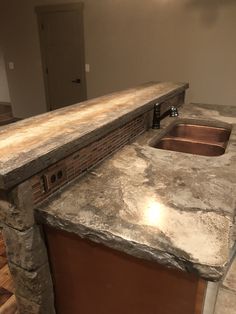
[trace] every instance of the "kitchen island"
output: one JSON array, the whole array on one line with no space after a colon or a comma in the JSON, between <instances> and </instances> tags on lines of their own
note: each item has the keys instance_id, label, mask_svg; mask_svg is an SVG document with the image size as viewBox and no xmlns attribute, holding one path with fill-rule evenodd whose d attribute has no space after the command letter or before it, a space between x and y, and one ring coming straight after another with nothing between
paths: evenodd
<instances>
[{"instance_id":1,"label":"kitchen island","mask_svg":"<svg viewBox=\"0 0 236 314\"><path fill-rule=\"evenodd\" d=\"M62 112L70 111L63 138L63 128L58 128L59 134L51 132L51 128L62 111L42 116L31 122L31 128L40 130L40 119L46 123L42 145L36 144L36 138L28 139L29 146L22 146L22 151L11 142L12 153L5 157L6 166L1 165L2 172L1 181L2 186L1 201L5 222L4 229L11 269L15 279L18 301L25 313L50 313L54 311L53 300L54 295L57 313L91 313L95 308L97 313L203 313L206 281L219 281L226 271L234 244L235 197L236 181L236 111L234 107L201 105L183 105L183 93L187 84L159 83L113 95L93 103L102 103L98 111L86 104L69 107ZM177 121L214 126L230 130L230 137L225 152L217 157L196 155L156 148L151 144L155 138L161 138L170 125ZM153 107L159 103L164 112L160 130L152 130ZM173 105L179 107L179 117L163 117ZM17 123L19 129L29 134L28 121ZM96 117L95 122L87 126L86 112ZM81 123L76 130L76 123L70 124L77 112ZM7 132L14 138L14 130L10 127ZM136 101L128 102L131 96L136 95ZM104 114L106 106L111 110ZM5 151L11 149L5 145ZM19 163L15 167L13 161Z\"/></svg>"},{"instance_id":2,"label":"kitchen island","mask_svg":"<svg viewBox=\"0 0 236 314\"><path fill-rule=\"evenodd\" d=\"M235 128L232 129L230 142L224 155L216 157L209 157L187 154L165 150L157 150L148 144L173 121L171 117L162 122L162 130L149 130L135 142L126 146L101 165L91 171L83 178L73 183L69 188L48 200L42 207L38 208L38 217L42 223L56 229L46 229L52 261L56 264L56 260L66 251L72 259L69 247L77 247L66 235L55 230L63 230L104 245L139 258L191 273L210 281L218 281L225 273L231 254L234 242L233 235L233 224L235 216L236 163L235 148ZM219 114L222 107L198 105L185 105L180 111L179 122L184 121L199 122L207 124L217 121L217 125L226 126L228 122L235 122L236 116L232 116L232 108L227 108L229 117ZM186 313L173 297L172 302L180 308L172 313ZM55 266L54 271L61 290L60 279L56 274L62 271ZM188 285L184 293L185 297L191 299L187 292L191 289ZM65 260L63 267L71 267L71 262ZM161 299L168 304L167 300L161 295ZM64 300L58 290L59 299ZM171 306L167 314L174 310ZM75 273L67 284L72 282ZM167 287L167 296L171 287ZM165 289L162 282L161 291ZM178 283L180 290L181 286L180 279ZM55 246L60 243L60 249ZM160 278L160 272L155 278ZM169 285L174 285L170 279ZM196 282L200 286L204 283ZM95 280L94 276L91 281Z\"/></svg>"}]
</instances>

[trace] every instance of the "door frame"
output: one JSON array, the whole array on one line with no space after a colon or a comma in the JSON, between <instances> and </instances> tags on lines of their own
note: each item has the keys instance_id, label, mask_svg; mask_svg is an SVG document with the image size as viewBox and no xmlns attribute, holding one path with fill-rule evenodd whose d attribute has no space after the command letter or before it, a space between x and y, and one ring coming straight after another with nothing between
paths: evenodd
<instances>
[{"instance_id":1,"label":"door frame","mask_svg":"<svg viewBox=\"0 0 236 314\"><path fill-rule=\"evenodd\" d=\"M84 89L85 101L87 98L87 85L86 81L85 60L85 51L84 28L84 20L83 15L84 7L84 3L78 2L79 3L60 4L41 6L35 6L35 12L37 15L37 23L38 25L39 39L41 56L43 75L44 86L46 99L47 111L53 110L51 107L49 90L48 86L48 73L45 48L43 34L43 30L42 15L45 13L66 12L71 11L76 11L80 14L81 20L81 43L80 41L82 63L83 63L81 76L84 81Z\"/></svg>"}]
</instances>

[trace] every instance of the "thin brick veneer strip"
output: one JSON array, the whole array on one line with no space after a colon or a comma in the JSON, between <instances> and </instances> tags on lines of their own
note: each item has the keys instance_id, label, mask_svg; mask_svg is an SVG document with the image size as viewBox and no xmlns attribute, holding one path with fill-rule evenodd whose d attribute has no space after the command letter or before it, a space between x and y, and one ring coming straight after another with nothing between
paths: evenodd
<instances>
[{"instance_id":1,"label":"thin brick veneer strip","mask_svg":"<svg viewBox=\"0 0 236 314\"><path fill-rule=\"evenodd\" d=\"M123 126L116 129L97 141L93 142L87 146L82 148L78 151L67 157L62 161L65 163L66 178L62 183L55 188L49 191L45 191L43 182L42 177L46 170L40 173L32 178L32 185L34 205L44 200L51 194L64 185L82 174L87 170L91 168L119 149L123 147L127 144L133 140L139 135L145 132L147 128L148 124L148 113L142 115L131 121ZM62 162L60 161L52 166L54 166Z\"/></svg>"}]
</instances>

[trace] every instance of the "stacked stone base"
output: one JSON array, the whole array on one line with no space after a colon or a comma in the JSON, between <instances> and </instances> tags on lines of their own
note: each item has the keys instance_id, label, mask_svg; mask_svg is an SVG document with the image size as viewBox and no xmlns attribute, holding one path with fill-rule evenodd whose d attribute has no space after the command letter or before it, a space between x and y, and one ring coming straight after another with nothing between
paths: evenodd
<instances>
[{"instance_id":1,"label":"stacked stone base","mask_svg":"<svg viewBox=\"0 0 236 314\"><path fill-rule=\"evenodd\" d=\"M10 192L1 193L0 209L3 223L3 235L5 240L8 260L15 286L15 292L19 314L55 314L53 288L49 265L47 257L47 253L42 233L39 226L36 223L34 219L32 195L31 185L26 181Z\"/></svg>"}]
</instances>

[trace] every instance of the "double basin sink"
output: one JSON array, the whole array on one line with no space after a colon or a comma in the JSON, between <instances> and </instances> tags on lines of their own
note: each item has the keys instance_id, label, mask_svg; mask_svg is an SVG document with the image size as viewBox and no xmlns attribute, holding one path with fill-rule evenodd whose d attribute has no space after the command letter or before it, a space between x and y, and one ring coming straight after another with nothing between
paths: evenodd
<instances>
[{"instance_id":1,"label":"double basin sink","mask_svg":"<svg viewBox=\"0 0 236 314\"><path fill-rule=\"evenodd\" d=\"M219 156L224 154L227 146L231 131L231 127L225 127L213 125L204 125L199 123L195 123L182 121L174 124L168 128L166 132L160 137L151 142L150 146L160 149L168 150L192 154L206 156Z\"/></svg>"}]
</instances>

